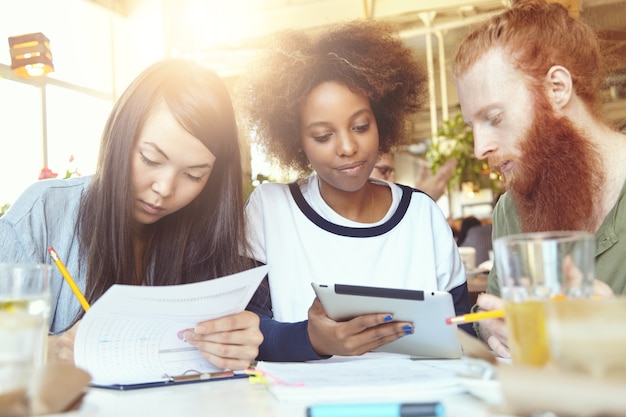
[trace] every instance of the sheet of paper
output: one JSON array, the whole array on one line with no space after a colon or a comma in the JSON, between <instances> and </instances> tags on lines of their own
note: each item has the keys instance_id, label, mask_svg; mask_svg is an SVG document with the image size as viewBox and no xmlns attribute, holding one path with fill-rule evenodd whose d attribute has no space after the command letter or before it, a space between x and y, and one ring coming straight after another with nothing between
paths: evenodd
<instances>
[{"instance_id":1,"label":"sheet of paper","mask_svg":"<svg viewBox=\"0 0 626 417\"><path fill-rule=\"evenodd\" d=\"M415 360L406 355L386 353L373 352L359 357L334 357L326 360L297 363L260 362L257 367L268 384L268 388L278 400L303 402L308 404L353 401L365 402L370 401L424 401L437 400L447 395L464 391L465 389L460 382L458 375L466 372L471 365L463 359L435 360Z\"/></svg>"},{"instance_id":2,"label":"sheet of paper","mask_svg":"<svg viewBox=\"0 0 626 417\"><path fill-rule=\"evenodd\" d=\"M80 324L76 336L74 351L76 367L85 369L91 374L93 384L102 385L143 383L169 379L170 376L176 376L191 372L206 373L220 371L202 357L201 353L182 339L184 330L195 327L197 323L243 311L268 270L268 266L263 266L226 277L195 283L171 286L142 286L114 285L88 310Z\"/></svg>"}]
</instances>

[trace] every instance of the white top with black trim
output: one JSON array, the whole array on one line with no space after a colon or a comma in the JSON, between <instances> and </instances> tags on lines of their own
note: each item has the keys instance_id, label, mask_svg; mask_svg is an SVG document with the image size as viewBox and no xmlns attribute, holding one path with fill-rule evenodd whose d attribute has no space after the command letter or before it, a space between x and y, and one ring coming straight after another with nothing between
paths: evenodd
<instances>
[{"instance_id":1,"label":"white top with black trim","mask_svg":"<svg viewBox=\"0 0 626 417\"><path fill-rule=\"evenodd\" d=\"M342 217L326 204L321 196L317 177L315 174L298 184L265 183L254 190L249 199L245 210L253 258L269 265L269 279L274 319L284 322L307 320L307 312L315 296L310 282L326 284L336 283L422 290L451 290L463 284L466 279L461 260L449 226L441 210L429 196L412 188L379 180L371 180L389 186L394 200L387 214L381 221L373 224L358 223Z\"/></svg>"}]
</instances>

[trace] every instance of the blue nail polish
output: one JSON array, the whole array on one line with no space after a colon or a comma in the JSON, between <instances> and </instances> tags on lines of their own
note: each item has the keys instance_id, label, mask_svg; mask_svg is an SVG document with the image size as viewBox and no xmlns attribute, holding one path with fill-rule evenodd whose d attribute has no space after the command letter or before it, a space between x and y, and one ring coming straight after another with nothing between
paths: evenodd
<instances>
[{"instance_id":1,"label":"blue nail polish","mask_svg":"<svg viewBox=\"0 0 626 417\"><path fill-rule=\"evenodd\" d=\"M413 330L412 326L408 325L404 325L406 326L403 326L403 330L404 330L406 335L408 335L413 334Z\"/></svg>"},{"instance_id":2,"label":"blue nail polish","mask_svg":"<svg viewBox=\"0 0 626 417\"><path fill-rule=\"evenodd\" d=\"M384 317L384 321L387 322L392 321L393 319L391 315L388 315Z\"/></svg>"}]
</instances>

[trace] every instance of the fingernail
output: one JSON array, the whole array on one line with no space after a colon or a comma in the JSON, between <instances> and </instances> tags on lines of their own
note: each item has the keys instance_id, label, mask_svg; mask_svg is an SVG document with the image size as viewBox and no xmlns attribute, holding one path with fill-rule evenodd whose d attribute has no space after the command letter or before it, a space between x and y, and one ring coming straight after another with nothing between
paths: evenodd
<instances>
[{"instance_id":1,"label":"fingernail","mask_svg":"<svg viewBox=\"0 0 626 417\"><path fill-rule=\"evenodd\" d=\"M403 331L404 329L406 335L409 335L413 333L413 329L412 326L408 325L406 325L403 327Z\"/></svg>"},{"instance_id":2,"label":"fingernail","mask_svg":"<svg viewBox=\"0 0 626 417\"><path fill-rule=\"evenodd\" d=\"M177 338L184 342L188 342L194 339L194 329L188 328L186 329L182 329L177 332Z\"/></svg>"},{"instance_id":3,"label":"fingernail","mask_svg":"<svg viewBox=\"0 0 626 417\"><path fill-rule=\"evenodd\" d=\"M384 321L387 322L392 321L392 319L393 319L391 315L388 315L384 317Z\"/></svg>"}]
</instances>

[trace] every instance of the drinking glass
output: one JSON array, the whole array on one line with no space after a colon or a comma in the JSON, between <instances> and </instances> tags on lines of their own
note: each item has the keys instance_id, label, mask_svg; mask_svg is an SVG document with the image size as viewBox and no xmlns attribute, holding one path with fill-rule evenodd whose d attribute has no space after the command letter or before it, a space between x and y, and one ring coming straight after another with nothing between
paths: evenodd
<instances>
[{"instance_id":1,"label":"drinking glass","mask_svg":"<svg viewBox=\"0 0 626 417\"><path fill-rule=\"evenodd\" d=\"M52 265L40 264L0 263L0 394L27 389L34 371L45 363L50 309L50 278L54 269Z\"/></svg>"},{"instance_id":2,"label":"drinking glass","mask_svg":"<svg viewBox=\"0 0 626 417\"><path fill-rule=\"evenodd\" d=\"M560 369L593 377L605 381L618 381L623 385L626 381L626 356L623 351L626 344L626 327L623 322L626 315L626 297L622 296L612 298L568 299L560 302L548 303L547 308L547 328L549 337L552 361Z\"/></svg>"},{"instance_id":3,"label":"drinking glass","mask_svg":"<svg viewBox=\"0 0 626 417\"><path fill-rule=\"evenodd\" d=\"M523 233L504 237L494 240L494 250L501 295L505 303L506 320L508 328L508 340L513 363L517 365L534 366L542 366L550 361L549 341L546 329L546 303L572 298L586 298L591 296L594 272L595 239L592 234L578 231L559 231L555 232Z\"/></svg>"}]
</instances>

